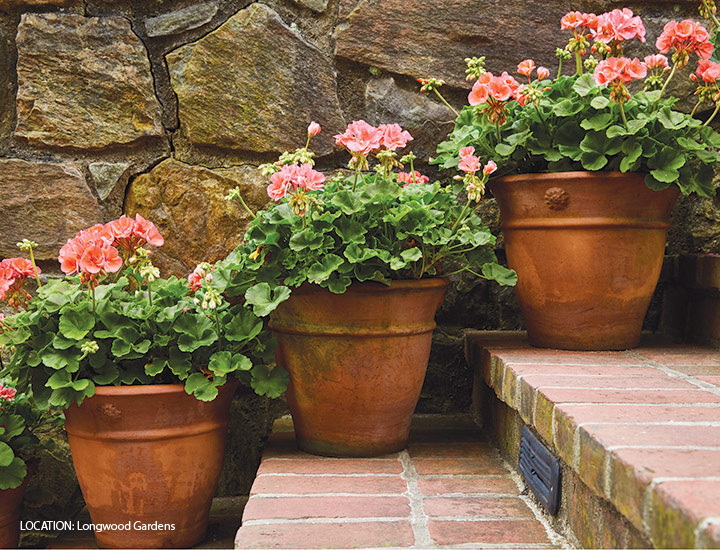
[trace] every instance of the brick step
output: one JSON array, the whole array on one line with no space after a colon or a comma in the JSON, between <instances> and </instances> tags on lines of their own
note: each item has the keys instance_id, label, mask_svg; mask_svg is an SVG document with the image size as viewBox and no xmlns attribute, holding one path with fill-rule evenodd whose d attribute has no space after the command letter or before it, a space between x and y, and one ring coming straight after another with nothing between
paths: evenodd
<instances>
[{"instance_id":1,"label":"brick step","mask_svg":"<svg viewBox=\"0 0 720 550\"><path fill-rule=\"evenodd\" d=\"M403 452L378 458L346 459L318 457L297 451L291 419L277 421L265 451L235 542L238 549L269 548L486 548L562 548L568 544L541 520L542 515L522 490L522 485L494 447L487 442L469 417L415 417L409 448Z\"/></svg>"},{"instance_id":2,"label":"brick step","mask_svg":"<svg viewBox=\"0 0 720 550\"><path fill-rule=\"evenodd\" d=\"M524 333L468 332L467 337L468 360L476 372L475 401L477 409L489 408L496 437L509 462L517 464L519 430L527 424L563 463L562 506L553 524L585 547L720 548L720 351L711 348L658 342L625 352L574 352L531 348Z\"/></svg>"}]
</instances>

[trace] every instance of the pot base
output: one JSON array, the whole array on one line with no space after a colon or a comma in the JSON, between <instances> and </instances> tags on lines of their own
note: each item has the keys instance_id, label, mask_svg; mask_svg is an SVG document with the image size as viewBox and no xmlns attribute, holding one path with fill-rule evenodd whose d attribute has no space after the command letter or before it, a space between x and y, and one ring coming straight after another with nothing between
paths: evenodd
<instances>
[{"instance_id":1,"label":"pot base","mask_svg":"<svg viewBox=\"0 0 720 550\"><path fill-rule=\"evenodd\" d=\"M376 457L396 453L403 450L408 446L409 434L407 438L394 442L382 441L349 444L341 442L314 439L306 437L296 436L297 445L300 450L314 455L339 458L342 457L351 458Z\"/></svg>"}]
</instances>

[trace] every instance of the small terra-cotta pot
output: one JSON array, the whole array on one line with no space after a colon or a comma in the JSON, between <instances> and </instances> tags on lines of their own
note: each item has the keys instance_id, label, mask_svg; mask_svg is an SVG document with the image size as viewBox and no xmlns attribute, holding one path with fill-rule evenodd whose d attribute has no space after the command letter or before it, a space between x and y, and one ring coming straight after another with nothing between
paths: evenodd
<instances>
[{"instance_id":1,"label":"small terra-cotta pot","mask_svg":"<svg viewBox=\"0 0 720 550\"><path fill-rule=\"evenodd\" d=\"M530 344L541 347L577 350L621 350L635 347L638 343L644 318L661 272L671 211L679 193L674 187L655 192L646 186L643 174L610 172L568 172L564 173L518 175L496 179L489 186L499 205L508 263L518 274L516 293L524 317Z\"/></svg>"},{"instance_id":2,"label":"small terra-cotta pot","mask_svg":"<svg viewBox=\"0 0 720 550\"><path fill-rule=\"evenodd\" d=\"M315 285L306 284L293 291L291 297L271 315L270 327L278 341L277 360L290 373L290 383L286 395L293 419L298 447L304 451L327 456L376 456L400 451L407 445L411 418L420 395L429 358L435 313L442 303L447 282L444 278L392 282L390 286L372 282L353 283L344 294L334 294Z\"/></svg>"},{"instance_id":3,"label":"small terra-cotta pot","mask_svg":"<svg viewBox=\"0 0 720 550\"><path fill-rule=\"evenodd\" d=\"M81 406L71 405L66 411L65 425L76 472L93 524L113 524L120 527L94 532L100 548L188 548L199 542L205 534L211 504L220 474L226 438L230 403L238 382L224 384L214 402L203 402L186 393L182 384L105 387L98 387L94 396L86 399Z\"/></svg>"},{"instance_id":4,"label":"small terra-cotta pot","mask_svg":"<svg viewBox=\"0 0 720 550\"><path fill-rule=\"evenodd\" d=\"M17 488L0 490L0 548L9 549L17 548L19 540L20 530L20 512L22 505L22 501L29 476L26 476L21 485Z\"/></svg>"}]
</instances>

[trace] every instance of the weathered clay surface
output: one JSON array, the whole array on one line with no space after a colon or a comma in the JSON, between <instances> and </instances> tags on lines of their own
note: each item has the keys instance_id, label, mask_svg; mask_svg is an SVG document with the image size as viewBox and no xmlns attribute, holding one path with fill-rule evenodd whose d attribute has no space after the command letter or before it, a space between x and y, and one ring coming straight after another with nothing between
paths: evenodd
<instances>
[{"instance_id":1,"label":"weathered clay surface","mask_svg":"<svg viewBox=\"0 0 720 550\"><path fill-rule=\"evenodd\" d=\"M146 19L145 25L148 36L153 37L166 36L197 28L211 21L218 10L217 6L211 3L205 3L191 6L168 13Z\"/></svg>"},{"instance_id":2,"label":"weathered clay surface","mask_svg":"<svg viewBox=\"0 0 720 550\"><path fill-rule=\"evenodd\" d=\"M165 277L170 275L185 276L201 261L213 262L223 258L241 241L251 217L237 201L230 202L223 199L233 187L240 186L245 201L254 212L266 205L269 200L265 184L256 167L244 166L211 170L200 166L191 166L168 158L150 172L137 177L130 186L125 205L126 214L134 216L137 212L155 223L165 238L165 245L155 252L153 259Z\"/></svg>"},{"instance_id":3,"label":"weathered clay surface","mask_svg":"<svg viewBox=\"0 0 720 550\"><path fill-rule=\"evenodd\" d=\"M605 1L578 1L570 8L568 3L555 0L547 2L490 0L480 3L473 0L455 0L451 2L423 2L416 0L385 0L381 2L361 0L341 0L339 11L341 19L336 29L336 55L348 59L417 78L433 77L442 79L453 86L466 87L464 58L486 56L488 69L494 72L506 71L513 73L518 63L527 58L533 58L538 65L546 65L554 72L558 66L554 51L572 36L560 30L560 19L570 9L600 13L618 7ZM667 19L696 14L697 3L689 2L679 6L677 12L670 13L670 5L658 16L657 3L638 0L624 3L639 14L649 16L644 19L652 45Z\"/></svg>"},{"instance_id":4,"label":"weathered clay surface","mask_svg":"<svg viewBox=\"0 0 720 550\"><path fill-rule=\"evenodd\" d=\"M325 130L314 141L315 149L321 153L330 152L332 145L332 134L341 131L344 124L336 94L334 70L323 53L282 22L276 12L261 4L253 4L235 15L217 30L194 43L178 49L167 56L173 88L178 95L181 130L191 142L197 145L249 151L281 151L301 146L305 142L307 125L312 120L319 122Z\"/></svg>"},{"instance_id":5,"label":"weathered clay surface","mask_svg":"<svg viewBox=\"0 0 720 550\"><path fill-rule=\"evenodd\" d=\"M101 213L96 200L87 186L80 167L72 163L29 162L15 159L0 159L0 218L3 222L3 230L0 237L0 257L17 256L19 252L15 244L25 238L38 242L39 246L35 251L35 255L39 260L56 259L61 246L79 231L101 221Z\"/></svg>"},{"instance_id":6,"label":"weathered clay surface","mask_svg":"<svg viewBox=\"0 0 720 550\"><path fill-rule=\"evenodd\" d=\"M23 14L17 34L18 59L18 80L16 136L36 145L93 149L114 145L131 143L143 137L163 135L159 104L154 94L152 75L144 46L131 29L127 19L120 17L87 18L74 14Z\"/></svg>"},{"instance_id":7,"label":"weathered clay surface","mask_svg":"<svg viewBox=\"0 0 720 550\"><path fill-rule=\"evenodd\" d=\"M380 79L372 79L366 87L365 98L367 117L367 121L372 124L397 123L410 132L414 139L408 147L418 158L423 159L435 154L436 145L453 129L455 117L451 110L442 104L431 101L425 96L402 89L397 86L393 78L388 76Z\"/></svg>"}]
</instances>

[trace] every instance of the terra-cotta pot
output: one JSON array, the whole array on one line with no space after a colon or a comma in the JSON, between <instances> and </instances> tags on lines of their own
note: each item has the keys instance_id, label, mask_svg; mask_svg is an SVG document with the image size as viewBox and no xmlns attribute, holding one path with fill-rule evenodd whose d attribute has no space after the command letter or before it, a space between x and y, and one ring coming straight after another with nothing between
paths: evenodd
<instances>
[{"instance_id":1,"label":"terra-cotta pot","mask_svg":"<svg viewBox=\"0 0 720 550\"><path fill-rule=\"evenodd\" d=\"M17 548L19 540L20 530L20 513L23 497L29 476L26 476L21 485L17 488L0 490L0 548L7 549Z\"/></svg>"},{"instance_id":2,"label":"terra-cotta pot","mask_svg":"<svg viewBox=\"0 0 720 550\"><path fill-rule=\"evenodd\" d=\"M621 350L637 346L643 321L661 271L671 211L679 193L674 187L655 192L647 187L642 174L610 172L566 172L562 173L517 175L497 179L489 186L499 205L508 263L518 274L516 293L525 320L530 344L541 347L578 350Z\"/></svg>"},{"instance_id":3,"label":"terra-cotta pot","mask_svg":"<svg viewBox=\"0 0 720 550\"><path fill-rule=\"evenodd\" d=\"M215 401L203 402L186 393L182 384L105 387L98 387L94 396L85 400L79 407L74 404L67 409L65 425L76 472L93 524L110 524L118 527L94 532L100 548L188 548L199 542L205 534L210 508L220 473L225 445L230 403L238 383L225 383Z\"/></svg>"},{"instance_id":4,"label":"terra-cotta pot","mask_svg":"<svg viewBox=\"0 0 720 550\"><path fill-rule=\"evenodd\" d=\"M426 279L410 281L392 281L390 286L372 282L353 283L344 294L334 294L315 285L306 284L293 291L291 297L272 313L270 327L278 341L277 361L290 373L290 383L286 395L293 419L298 447L304 451L327 456L374 456L400 451L407 445L411 418L420 395L429 358L435 314L443 300L447 279Z\"/></svg>"}]
</instances>

